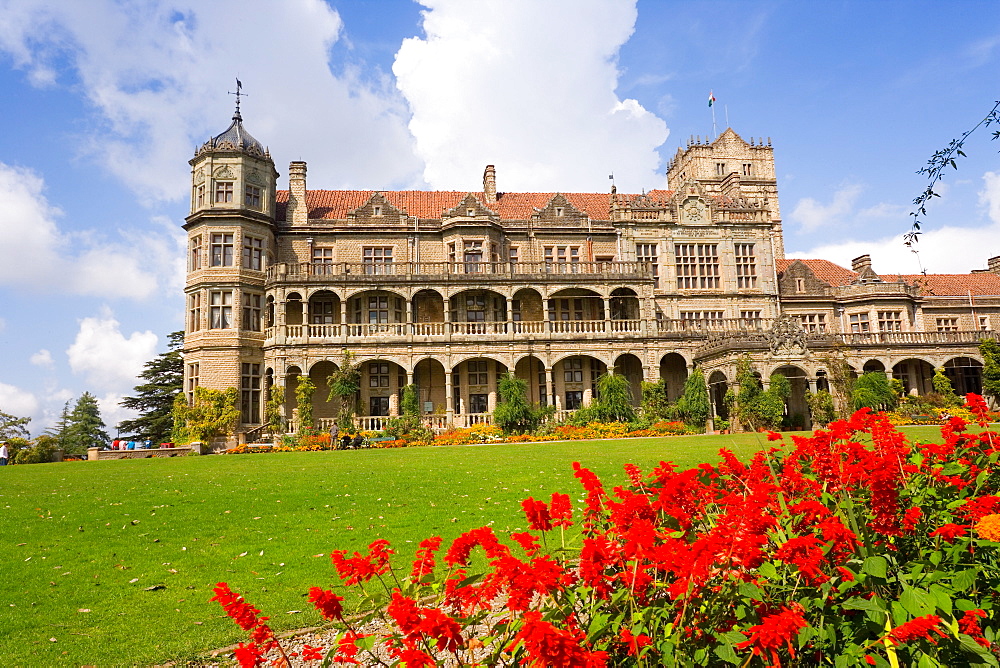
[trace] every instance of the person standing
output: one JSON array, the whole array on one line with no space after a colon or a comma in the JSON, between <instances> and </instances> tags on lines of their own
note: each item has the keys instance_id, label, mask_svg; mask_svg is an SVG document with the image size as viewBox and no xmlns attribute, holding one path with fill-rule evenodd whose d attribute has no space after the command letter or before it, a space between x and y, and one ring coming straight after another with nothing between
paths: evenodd
<instances>
[{"instance_id":1,"label":"person standing","mask_svg":"<svg viewBox=\"0 0 1000 668\"><path fill-rule=\"evenodd\" d=\"M0 446L0 466L5 466L8 464L9 452L7 442L3 442Z\"/></svg>"}]
</instances>

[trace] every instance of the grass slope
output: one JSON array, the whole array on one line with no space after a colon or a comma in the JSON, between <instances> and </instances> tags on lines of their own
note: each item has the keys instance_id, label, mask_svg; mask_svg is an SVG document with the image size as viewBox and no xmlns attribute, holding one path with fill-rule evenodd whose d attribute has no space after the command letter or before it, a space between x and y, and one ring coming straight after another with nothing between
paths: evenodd
<instances>
[{"instance_id":1,"label":"grass slope","mask_svg":"<svg viewBox=\"0 0 1000 668\"><path fill-rule=\"evenodd\" d=\"M731 435L461 447L127 460L0 468L0 651L4 665L147 665L171 659L183 659L242 639L240 630L209 600L214 582L226 581L271 617L274 629L301 628L321 621L305 598L310 585L333 587L338 583L327 556L332 549L360 550L379 537L391 540L401 563L408 563L418 542L434 534L450 539L467 529L490 523L498 532L525 528L519 502L528 496L547 499L554 490L581 496L570 465L576 460L598 473L609 487L623 482L622 464L632 462L647 470L665 459L684 467L717 460L716 451L725 446L743 458L765 443L760 434Z\"/></svg>"}]
</instances>

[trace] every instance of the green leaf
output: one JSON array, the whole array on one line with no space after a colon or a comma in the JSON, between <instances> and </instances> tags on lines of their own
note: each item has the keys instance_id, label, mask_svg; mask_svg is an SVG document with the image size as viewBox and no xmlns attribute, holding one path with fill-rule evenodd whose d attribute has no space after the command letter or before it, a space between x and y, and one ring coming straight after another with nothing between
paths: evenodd
<instances>
[{"instance_id":1,"label":"green leaf","mask_svg":"<svg viewBox=\"0 0 1000 668\"><path fill-rule=\"evenodd\" d=\"M957 574L952 580L952 586L956 592L962 592L972 587L975 582L978 571L978 568L971 568Z\"/></svg>"},{"instance_id":2,"label":"green leaf","mask_svg":"<svg viewBox=\"0 0 1000 668\"><path fill-rule=\"evenodd\" d=\"M778 575L777 571L773 563L769 562L764 562L758 569L758 573L762 576L768 579L777 579Z\"/></svg>"},{"instance_id":3,"label":"green leaf","mask_svg":"<svg viewBox=\"0 0 1000 668\"><path fill-rule=\"evenodd\" d=\"M862 566L862 571L873 576L885 579L887 572L888 564L885 558L877 555L866 558Z\"/></svg>"},{"instance_id":4,"label":"green leaf","mask_svg":"<svg viewBox=\"0 0 1000 668\"><path fill-rule=\"evenodd\" d=\"M717 656L724 661L738 666L740 662L732 645L726 644L716 646L713 650L716 656Z\"/></svg>"},{"instance_id":5,"label":"green leaf","mask_svg":"<svg viewBox=\"0 0 1000 668\"><path fill-rule=\"evenodd\" d=\"M935 606L932 598L924 590L907 587L899 598L900 603L908 613L914 617L918 617L929 614L934 610Z\"/></svg>"},{"instance_id":6,"label":"green leaf","mask_svg":"<svg viewBox=\"0 0 1000 668\"><path fill-rule=\"evenodd\" d=\"M853 597L843 603L841 607L846 610L862 610L880 612L885 612L884 606L879 598L867 599L860 597Z\"/></svg>"},{"instance_id":7,"label":"green leaf","mask_svg":"<svg viewBox=\"0 0 1000 668\"><path fill-rule=\"evenodd\" d=\"M765 597L763 591L756 585L752 583L741 583L738 588L741 595L747 598L759 601L764 601Z\"/></svg>"}]
</instances>

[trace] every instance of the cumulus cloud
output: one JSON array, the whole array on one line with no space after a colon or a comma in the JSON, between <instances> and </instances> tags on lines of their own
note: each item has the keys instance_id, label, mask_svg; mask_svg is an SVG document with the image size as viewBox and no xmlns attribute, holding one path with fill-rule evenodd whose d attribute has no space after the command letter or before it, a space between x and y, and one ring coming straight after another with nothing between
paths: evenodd
<instances>
[{"instance_id":1,"label":"cumulus cloud","mask_svg":"<svg viewBox=\"0 0 1000 668\"><path fill-rule=\"evenodd\" d=\"M386 76L361 76L352 68L335 77L328 64L330 47L340 36L343 25L338 13L321 0L281 3L222 0L208 3L185 0L53 2L46 0L0 1L0 45L35 83L45 84L62 79L80 79L80 89L97 112L98 126L82 145L146 201L182 199L187 193L189 174L186 164L197 144L225 129L232 111L233 75L238 73L249 94L243 109L247 129L271 148L279 168L290 159L314 159L309 174L329 189L357 182L369 185L410 184L419 178L420 166L410 148L412 141L406 128L407 108ZM267 43L268 49L247 47Z\"/></svg>"},{"instance_id":2,"label":"cumulus cloud","mask_svg":"<svg viewBox=\"0 0 1000 668\"><path fill-rule=\"evenodd\" d=\"M824 204L813 198L802 198L796 205L791 215L791 220L799 225L803 231L814 231L830 225L840 224L853 213L856 202L863 189L859 184L848 184L837 190L829 203Z\"/></svg>"},{"instance_id":3,"label":"cumulus cloud","mask_svg":"<svg viewBox=\"0 0 1000 668\"><path fill-rule=\"evenodd\" d=\"M107 427L106 431L113 439L116 435L116 427L120 422L137 417L138 412L123 407L119 404L125 395L121 393L110 392L102 396L98 397L98 406L100 410L102 419Z\"/></svg>"},{"instance_id":4,"label":"cumulus cloud","mask_svg":"<svg viewBox=\"0 0 1000 668\"><path fill-rule=\"evenodd\" d=\"M89 317L82 319L74 342L66 351L73 374L82 374L89 385L100 390L119 391L133 386L144 364L155 355L158 338L152 331L133 332L127 337L120 331L120 324L108 310L97 317Z\"/></svg>"},{"instance_id":5,"label":"cumulus cloud","mask_svg":"<svg viewBox=\"0 0 1000 668\"><path fill-rule=\"evenodd\" d=\"M54 362L49 350L45 349L41 349L30 357L29 360L31 364L45 368L54 368Z\"/></svg>"},{"instance_id":6,"label":"cumulus cloud","mask_svg":"<svg viewBox=\"0 0 1000 668\"><path fill-rule=\"evenodd\" d=\"M62 230L57 222L63 215L59 208L49 203L44 193L44 180L32 170L0 163L0 260L0 286L17 286L43 291L112 297L145 298L155 293L160 284L156 271L167 271L172 287L176 287L176 269L171 263L184 256L177 248L176 229L170 232L145 229L142 233L121 231L118 239L109 240L105 234L93 231L69 232Z\"/></svg>"},{"instance_id":7,"label":"cumulus cloud","mask_svg":"<svg viewBox=\"0 0 1000 668\"><path fill-rule=\"evenodd\" d=\"M616 96L619 74L616 63L619 50L632 34L637 14L634 0L555 0L541 4L532 0L510 0L500 3L481 0L422 0L424 37L403 40L392 69L413 113L409 128L416 141L416 153L426 164L423 177L434 188L480 190L484 165L496 164L499 190L603 190L609 187L607 175L613 171L620 188L632 190L664 186L657 149L669 136L665 123L634 100Z\"/></svg>"},{"instance_id":8,"label":"cumulus cloud","mask_svg":"<svg viewBox=\"0 0 1000 668\"><path fill-rule=\"evenodd\" d=\"M33 417L39 408L39 402L33 393L15 386L0 382L0 411L20 417Z\"/></svg>"}]
</instances>

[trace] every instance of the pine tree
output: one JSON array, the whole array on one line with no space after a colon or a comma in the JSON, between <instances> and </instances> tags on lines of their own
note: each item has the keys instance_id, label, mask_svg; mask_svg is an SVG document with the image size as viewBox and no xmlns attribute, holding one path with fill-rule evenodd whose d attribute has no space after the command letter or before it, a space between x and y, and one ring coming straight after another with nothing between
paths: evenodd
<instances>
[{"instance_id":1,"label":"pine tree","mask_svg":"<svg viewBox=\"0 0 1000 668\"><path fill-rule=\"evenodd\" d=\"M29 433L26 425L31 421L31 417L19 417L0 411L0 440L4 440L16 437L28 438Z\"/></svg>"},{"instance_id":2,"label":"pine tree","mask_svg":"<svg viewBox=\"0 0 1000 668\"><path fill-rule=\"evenodd\" d=\"M106 426L101 417L97 399L87 391L78 400L69 416L69 424L66 429L62 444L67 453L82 453L91 447L101 447L107 445L110 439L104 430Z\"/></svg>"},{"instance_id":3,"label":"pine tree","mask_svg":"<svg viewBox=\"0 0 1000 668\"><path fill-rule=\"evenodd\" d=\"M173 427L173 400L183 388L183 360L180 350L183 343L183 332L179 331L168 335L168 350L146 363L143 371L139 376L144 382L134 387L135 397L126 397L120 402L123 407L139 411L140 415L136 419L122 421L119 425L119 430L137 440L150 440L154 445L170 440Z\"/></svg>"},{"instance_id":4,"label":"pine tree","mask_svg":"<svg viewBox=\"0 0 1000 668\"><path fill-rule=\"evenodd\" d=\"M65 438L70 422L69 418L70 414L69 401L66 401L62 410L59 420L51 427L45 430L44 434L55 439L58 448L66 449Z\"/></svg>"}]
</instances>

